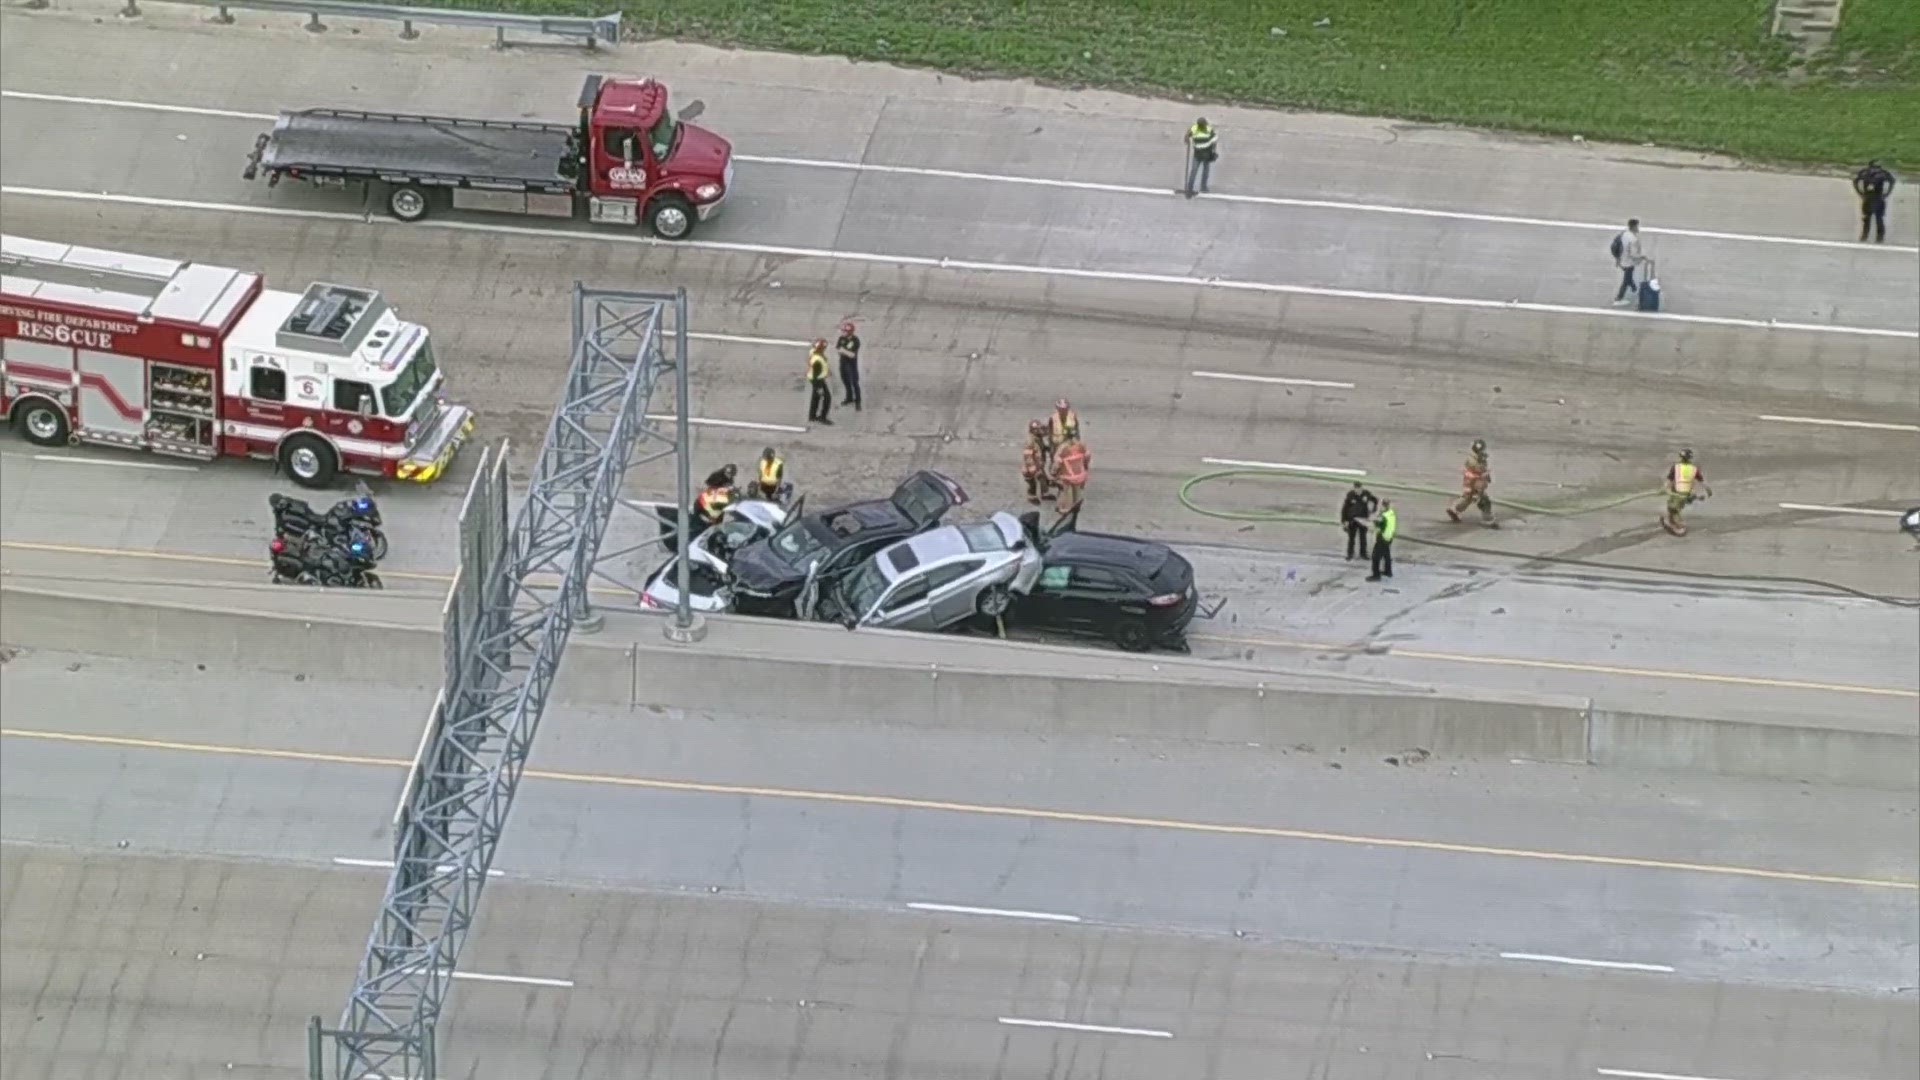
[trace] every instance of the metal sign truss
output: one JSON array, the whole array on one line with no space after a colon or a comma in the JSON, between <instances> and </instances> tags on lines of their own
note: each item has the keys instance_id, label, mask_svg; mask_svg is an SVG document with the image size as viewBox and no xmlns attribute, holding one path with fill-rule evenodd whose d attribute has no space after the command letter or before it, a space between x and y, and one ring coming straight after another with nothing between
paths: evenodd
<instances>
[{"instance_id":1,"label":"metal sign truss","mask_svg":"<svg viewBox=\"0 0 1920 1080\"><path fill-rule=\"evenodd\" d=\"M576 283L573 294L573 352L562 402L554 414L519 512L508 529L507 446L483 455L460 519L460 563L444 614L446 684L433 709L396 816L395 865L339 1028L308 1024L309 1070L312 1080L435 1080L435 1029L569 635L596 625L588 588L596 577L633 591L621 571L637 550L657 547L659 537L603 555L600 550L616 508L641 509L621 495L627 467L678 455L679 506L690 505L687 453L687 301L685 292L628 292L590 289ZM657 384L669 371L676 376L676 419L669 434L650 425L646 415ZM684 582L676 625L690 634ZM685 514L676 541L685 574Z\"/></svg>"}]
</instances>

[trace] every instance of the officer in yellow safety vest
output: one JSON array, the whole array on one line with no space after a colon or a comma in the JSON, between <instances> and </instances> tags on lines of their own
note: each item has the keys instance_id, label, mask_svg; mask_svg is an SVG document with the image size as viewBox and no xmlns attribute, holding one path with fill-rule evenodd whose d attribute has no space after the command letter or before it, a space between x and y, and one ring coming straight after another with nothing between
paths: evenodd
<instances>
[{"instance_id":1,"label":"officer in yellow safety vest","mask_svg":"<svg viewBox=\"0 0 1920 1080\"><path fill-rule=\"evenodd\" d=\"M1393 541L1397 534L1397 515L1389 499L1380 501L1378 514L1375 519L1375 536L1371 559L1371 574L1366 580L1373 582L1393 576L1392 557L1391 553Z\"/></svg>"},{"instance_id":2,"label":"officer in yellow safety vest","mask_svg":"<svg viewBox=\"0 0 1920 1080\"><path fill-rule=\"evenodd\" d=\"M1191 200L1197 192L1206 192L1209 188L1211 166L1217 159L1218 134L1205 118L1201 116L1190 128L1186 135L1188 150L1188 165L1184 195Z\"/></svg>"},{"instance_id":3,"label":"officer in yellow safety vest","mask_svg":"<svg viewBox=\"0 0 1920 1080\"><path fill-rule=\"evenodd\" d=\"M1665 479L1666 508L1660 519L1662 526L1673 535L1684 536L1688 530L1680 519L1685 507L1698 498L1709 497L1711 493L1704 480L1704 475L1693 461L1692 449L1682 449L1678 460L1670 469Z\"/></svg>"},{"instance_id":4,"label":"officer in yellow safety vest","mask_svg":"<svg viewBox=\"0 0 1920 1080\"><path fill-rule=\"evenodd\" d=\"M808 358L807 377L810 393L810 401L808 419L826 425L832 425L829 415L832 402L832 394L828 384L829 370L826 340L815 340Z\"/></svg>"},{"instance_id":5,"label":"officer in yellow safety vest","mask_svg":"<svg viewBox=\"0 0 1920 1080\"><path fill-rule=\"evenodd\" d=\"M753 486L750 490L750 496L766 500L776 499L784 479L784 462L773 447L766 447L757 464L757 477Z\"/></svg>"}]
</instances>

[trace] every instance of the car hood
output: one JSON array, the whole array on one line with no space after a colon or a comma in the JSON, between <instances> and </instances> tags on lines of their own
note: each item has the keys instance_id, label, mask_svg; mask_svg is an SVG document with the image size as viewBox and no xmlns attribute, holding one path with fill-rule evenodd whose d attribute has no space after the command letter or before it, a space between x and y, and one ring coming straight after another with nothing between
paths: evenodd
<instances>
[{"instance_id":1,"label":"car hood","mask_svg":"<svg viewBox=\"0 0 1920 1080\"><path fill-rule=\"evenodd\" d=\"M745 547L736 554L729 565L729 571L734 580L745 587L762 591L772 591L781 587L796 584L804 580L804 574L780 558L769 541L759 541Z\"/></svg>"},{"instance_id":2,"label":"car hood","mask_svg":"<svg viewBox=\"0 0 1920 1080\"><path fill-rule=\"evenodd\" d=\"M722 180L731 157L731 144L724 138L709 130L690 123L681 123L678 141L666 164L669 172L715 180Z\"/></svg>"}]
</instances>

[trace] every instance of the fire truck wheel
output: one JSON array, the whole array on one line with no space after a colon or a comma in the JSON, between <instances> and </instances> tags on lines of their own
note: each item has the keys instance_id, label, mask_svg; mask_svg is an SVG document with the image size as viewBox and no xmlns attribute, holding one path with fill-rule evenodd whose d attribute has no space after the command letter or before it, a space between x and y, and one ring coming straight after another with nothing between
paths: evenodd
<instances>
[{"instance_id":1,"label":"fire truck wheel","mask_svg":"<svg viewBox=\"0 0 1920 1080\"><path fill-rule=\"evenodd\" d=\"M414 222L423 219L427 214L429 207L427 196L421 189L409 186L398 186L391 189L388 198L389 211L395 218L405 222Z\"/></svg>"},{"instance_id":2,"label":"fire truck wheel","mask_svg":"<svg viewBox=\"0 0 1920 1080\"><path fill-rule=\"evenodd\" d=\"M684 239L691 233L696 219L691 205L684 197L669 193L659 197L648 207L648 223L655 235L664 239L675 240Z\"/></svg>"},{"instance_id":3,"label":"fire truck wheel","mask_svg":"<svg viewBox=\"0 0 1920 1080\"><path fill-rule=\"evenodd\" d=\"M67 418L62 410L44 401L32 400L21 405L15 415L15 421L27 439L36 445L52 447L68 445L70 430Z\"/></svg>"},{"instance_id":4,"label":"fire truck wheel","mask_svg":"<svg viewBox=\"0 0 1920 1080\"><path fill-rule=\"evenodd\" d=\"M279 453L280 465L300 486L311 488L324 488L332 483L338 468L337 456L331 446L317 436L303 435L290 436L281 446Z\"/></svg>"}]
</instances>

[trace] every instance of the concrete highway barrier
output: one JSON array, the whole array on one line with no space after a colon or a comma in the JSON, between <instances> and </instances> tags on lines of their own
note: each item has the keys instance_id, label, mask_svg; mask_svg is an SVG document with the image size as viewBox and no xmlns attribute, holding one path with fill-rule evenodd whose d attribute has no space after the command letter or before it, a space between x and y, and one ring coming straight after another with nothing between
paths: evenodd
<instances>
[{"instance_id":1,"label":"concrete highway barrier","mask_svg":"<svg viewBox=\"0 0 1920 1080\"><path fill-rule=\"evenodd\" d=\"M1275 672L1186 658L1142 657L1052 645L865 631L734 618L711 619L704 642L671 645L654 617L609 612L602 631L574 636L555 689L554 704L630 708L677 708L726 716L831 724L1221 742L1264 748L1402 754L1419 749L1441 759L1517 758L1909 789L1920 787L1920 738L1913 734L1621 713L1582 698L1511 694ZM118 597L73 584L46 588L0 585L0 640L15 647L304 674L323 689L329 677L413 688L439 686L442 668L438 597L427 593L344 594L266 586L221 590L219 607L191 601L185 591Z\"/></svg>"}]
</instances>

